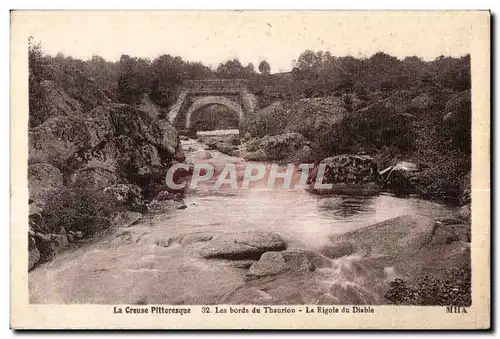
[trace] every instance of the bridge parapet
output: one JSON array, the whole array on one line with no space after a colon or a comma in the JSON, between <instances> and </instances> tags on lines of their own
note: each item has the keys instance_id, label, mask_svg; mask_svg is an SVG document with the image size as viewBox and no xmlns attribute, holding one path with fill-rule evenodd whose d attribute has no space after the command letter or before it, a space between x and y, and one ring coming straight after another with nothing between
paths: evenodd
<instances>
[{"instance_id":1,"label":"bridge parapet","mask_svg":"<svg viewBox=\"0 0 500 339\"><path fill-rule=\"evenodd\" d=\"M248 81L244 79L212 79L210 80L189 80L184 82L185 87L193 93L204 93L202 94L211 93L238 93L246 89L248 84Z\"/></svg>"}]
</instances>

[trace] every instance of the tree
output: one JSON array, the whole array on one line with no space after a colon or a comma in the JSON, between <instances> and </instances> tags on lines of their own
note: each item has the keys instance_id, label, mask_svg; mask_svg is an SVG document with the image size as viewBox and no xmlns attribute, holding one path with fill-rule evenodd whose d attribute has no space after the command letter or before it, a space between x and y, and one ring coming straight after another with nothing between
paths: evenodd
<instances>
[{"instance_id":1,"label":"tree","mask_svg":"<svg viewBox=\"0 0 500 339\"><path fill-rule=\"evenodd\" d=\"M53 74L51 66L47 57L42 52L41 44L33 42L33 37L29 37L28 42L28 65L29 77L28 81L29 105L29 121L30 127L34 127L40 124L48 117L49 113L44 103L45 102L43 93L40 82L44 80L48 80L53 78Z\"/></svg>"},{"instance_id":2,"label":"tree","mask_svg":"<svg viewBox=\"0 0 500 339\"><path fill-rule=\"evenodd\" d=\"M207 79L213 77L213 71L208 67L199 62L187 62L182 68L187 75L188 79L192 80L196 80Z\"/></svg>"},{"instance_id":3,"label":"tree","mask_svg":"<svg viewBox=\"0 0 500 339\"><path fill-rule=\"evenodd\" d=\"M299 57L296 63L296 67L297 67L302 71L314 71L312 72L320 71L329 60L331 57L331 53L323 53L323 51L314 52L310 50L305 50Z\"/></svg>"},{"instance_id":4,"label":"tree","mask_svg":"<svg viewBox=\"0 0 500 339\"><path fill-rule=\"evenodd\" d=\"M265 74L269 74L271 70L270 64L265 60L264 60L262 61L261 61L258 67L260 73Z\"/></svg>"},{"instance_id":5,"label":"tree","mask_svg":"<svg viewBox=\"0 0 500 339\"><path fill-rule=\"evenodd\" d=\"M122 55L119 62L118 89L118 94L120 101L133 105L137 103L144 92L149 92L151 87L150 62L148 59L137 58L133 58L127 55Z\"/></svg>"},{"instance_id":6,"label":"tree","mask_svg":"<svg viewBox=\"0 0 500 339\"><path fill-rule=\"evenodd\" d=\"M185 62L179 57L174 57L170 55L161 55L152 62L152 67L151 92L150 96L153 101L161 106L168 107L174 103L180 91L180 88L184 79L200 79L204 78L204 74L210 71L205 67L197 63L190 64Z\"/></svg>"},{"instance_id":7,"label":"tree","mask_svg":"<svg viewBox=\"0 0 500 339\"><path fill-rule=\"evenodd\" d=\"M118 73L118 63L114 62L107 61L102 57L97 55L93 55L91 59L85 62L85 72L87 76L98 84L101 89L105 90L107 95L115 101L117 87Z\"/></svg>"},{"instance_id":8,"label":"tree","mask_svg":"<svg viewBox=\"0 0 500 339\"><path fill-rule=\"evenodd\" d=\"M255 72L255 68L253 64L253 62L252 64L251 62L247 64L246 69L248 72L253 73Z\"/></svg>"},{"instance_id":9,"label":"tree","mask_svg":"<svg viewBox=\"0 0 500 339\"><path fill-rule=\"evenodd\" d=\"M216 72L219 77L224 78L239 78L244 77L245 72L245 68L238 59L232 59L234 60L229 60L224 63L219 64L219 65Z\"/></svg>"}]
</instances>

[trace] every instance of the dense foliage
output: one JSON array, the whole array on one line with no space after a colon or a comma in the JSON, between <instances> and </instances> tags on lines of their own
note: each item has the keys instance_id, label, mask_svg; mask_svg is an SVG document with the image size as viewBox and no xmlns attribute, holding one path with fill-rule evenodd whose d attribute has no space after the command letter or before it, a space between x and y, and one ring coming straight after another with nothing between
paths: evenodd
<instances>
[{"instance_id":1,"label":"dense foliage","mask_svg":"<svg viewBox=\"0 0 500 339\"><path fill-rule=\"evenodd\" d=\"M401 60L381 52L375 54L369 58L337 57L328 52L307 50L299 56L291 72L270 74L271 66L266 60L261 61L257 72L252 62L245 66L237 59L228 60L219 64L217 68L213 69L198 62L188 62L177 56L161 55L153 60L123 55L118 62L105 61L101 56L94 56L88 60L81 60L59 54L55 57L43 55L39 44L35 44L31 38L29 52L30 78L30 93L36 94L36 80L53 78L59 80L71 96L72 89L86 84L77 82L83 79L76 75L85 75L84 81L97 83L106 93L111 93L121 102L132 104L138 103L143 93L149 93L153 101L161 106L169 107L176 98L184 80L191 80L215 78L241 78L249 80L251 89L260 98L259 102L262 108L276 99L294 99L333 95L339 92L354 92L365 97L372 92L382 92L389 96L391 91L416 88L423 89L437 86L455 91L470 89L470 56L455 58L442 56L432 61L425 61L415 56Z\"/></svg>"},{"instance_id":2,"label":"dense foliage","mask_svg":"<svg viewBox=\"0 0 500 339\"><path fill-rule=\"evenodd\" d=\"M67 231L81 231L84 235L89 236L94 234L98 231L106 229L110 225L112 216L120 210L120 206L114 198L106 192L82 187L72 188L64 187L56 191L48 198L42 216L42 227L49 233L60 233L62 226Z\"/></svg>"},{"instance_id":3,"label":"dense foliage","mask_svg":"<svg viewBox=\"0 0 500 339\"><path fill-rule=\"evenodd\" d=\"M470 268L455 268L449 270L444 279L429 276L419 277L410 282L400 279L396 279L390 283L390 287L385 296L391 303L401 305L413 305L424 306L428 305L457 306L471 306L471 272Z\"/></svg>"}]
</instances>

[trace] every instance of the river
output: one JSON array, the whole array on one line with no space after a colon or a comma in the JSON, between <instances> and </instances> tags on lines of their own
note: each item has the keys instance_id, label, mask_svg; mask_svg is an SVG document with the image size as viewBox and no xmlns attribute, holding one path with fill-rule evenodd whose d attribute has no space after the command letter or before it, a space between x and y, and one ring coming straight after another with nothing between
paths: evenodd
<instances>
[{"instance_id":1,"label":"river","mask_svg":"<svg viewBox=\"0 0 500 339\"><path fill-rule=\"evenodd\" d=\"M174 210L168 213L153 216L145 221L127 228L122 228L92 244L86 245L60 253L50 262L41 265L29 273L30 303L166 304L216 304L226 301L229 294L242 286L247 269L235 267L226 261L199 259L190 256L184 247L177 244L167 247L157 246L158 242L167 241L173 237L198 232L218 233L222 232L255 231L275 232L284 239L288 247L316 251L327 243L330 236L366 226L394 217L406 214L418 214L434 218L453 217L456 211L454 207L415 198L401 198L386 194L369 197L337 196L323 197L313 195L301 189L266 188L258 185L245 189L233 190L229 189L215 190L208 184L189 191L185 199L186 209ZM352 258L340 258L335 261L331 270L323 270L316 275L313 289L332 291L332 285L344 280L357 281L361 276L352 278ZM212 158L208 160L200 159L204 145L191 139L182 143L190 162L209 162L219 167L229 162L241 167L246 163L243 159L228 156L216 151L210 151ZM380 286L388 277L375 282L369 280L374 278L365 272L365 278L361 286L373 296L367 303L383 303ZM316 293L304 293L299 302L317 302ZM344 293L345 299L338 295L336 300L349 304L349 295ZM293 297L290 303L298 303Z\"/></svg>"}]
</instances>

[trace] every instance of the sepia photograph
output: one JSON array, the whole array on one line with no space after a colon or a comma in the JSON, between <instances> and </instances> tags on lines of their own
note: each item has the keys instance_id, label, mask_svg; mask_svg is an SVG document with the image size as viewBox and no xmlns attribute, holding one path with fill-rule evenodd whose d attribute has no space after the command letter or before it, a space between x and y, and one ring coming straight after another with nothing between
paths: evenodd
<instances>
[{"instance_id":1,"label":"sepia photograph","mask_svg":"<svg viewBox=\"0 0 500 339\"><path fill-rule=\"evenodd\" d=\"M11 251L23 252L10 278L26 296L26 308L58 307L71 321L39 323L40 327L74 326L68 306L89 307L99 307L95 322L78 319L80 326L95 326L98 313L115 318L102 327L127 326L126 316L140 324L142 315L164 327L173 327L180 318L198 317L185 328L205 328L218 317L269 316L260 329L286 314L287 329L305 325L299 319L307 314L323 324L310 326L337 328L331 317L350 317L350 328L364 328L366 320L390 311L394 318L408 314L406 321L381 327L427 328L410 317L430 311L458 327L489 328L489 156L489 47L489 11L452 12L211 11L11 11L13 67L21 71L12 75L12 95L20 94L17 124L27 147L17 155L19 187L19 225L11 241ZM12 305L19 324L30 322Z\"/></svg>"}]
</instances>

